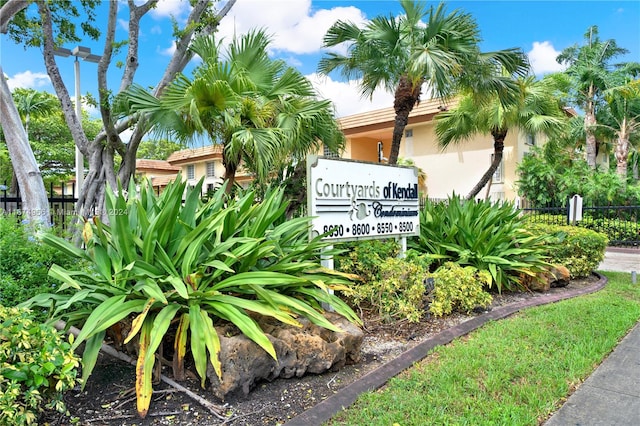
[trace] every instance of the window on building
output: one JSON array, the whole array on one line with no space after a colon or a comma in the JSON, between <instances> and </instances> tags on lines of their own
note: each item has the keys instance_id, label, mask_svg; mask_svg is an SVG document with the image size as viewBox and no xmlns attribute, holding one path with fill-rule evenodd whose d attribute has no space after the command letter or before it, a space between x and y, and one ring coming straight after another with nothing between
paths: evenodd
<instances>
[{"instance_id":1,"label":"window on building","mask_svg":"<svg viewBox=\"0 0 640 426\"><path fill-rule=\"evenodd\" d=\"M195 178L195 165L192 164L187 166L187 179L190 180L194 180Z\"/></svg>"},{"instance_id":2,"label":"window on building","mask_svg":"<svg viewBox=\"0 0 640 426\"><path fill-rule=\"evenodd\" d=\"M497 202L504 201L505 199L505 193L501 191L499 192L491 192L490 196L490 200L494 202L494 203Z\"/></svg>"},{"instance_id":3,"label":"window on building","mask_svg":"<svg viewBox=\"0 0 640 426\"><path fill-rule=\"evenodd\" d=\"M209 182L206 186L206 190L207 194L212 194L214 191L214 184L210 183Z\"/></svg>"},{"instance_id":4,"label":"window on building","mask_svg":"<svg viewBox=\"0 0 640 426\"><path fill-rule=\"evenodd\" d=\"M525 140L526 145L533 146L535 146L535 135L531 134L527 134L526 137L526 142Z\"/></svg>"},{"instance_id":5,"label":"window on building","mask_svg":"<svg viewBox=\"0 0 640 426\"><path fill-rule=\"evenodd\" d=\"M413 135L413 129L408 129L406 130L405 131L405 137L408 138L412 137Z\"/></svg>"},{"instance_id":6,"label":"window on building","mask_svg":"<svg viewBox=\"0 0 640 426\"><path fill-rule=\"evenodd\" d=\"M499 164L493 175L492 180L493 183L502 183L503 181L503 159L502 159ZM494 158L494 154L493 153L491 157L492 163Z\"/></svg>"},{"instance_id":7,"label":"window on building","mask_svg":"<svg viewBox=\"0 0 640 426\"><path fill-rule=\"evenodd\" d=\"M214 162L207 162L206 165L206 177L215 177L215 167Z\"/></svg>"},{"instance_id":8,"label":"window on building","mask_svg":"<svg viewBox=\"0 0 640 426\"><path fill-rule=\"evenodd\" d=\"M327 157L328 158L339 158L339 155L333 151L325 145L323 145L323 156Z\"/></svg>"}]
</instances>

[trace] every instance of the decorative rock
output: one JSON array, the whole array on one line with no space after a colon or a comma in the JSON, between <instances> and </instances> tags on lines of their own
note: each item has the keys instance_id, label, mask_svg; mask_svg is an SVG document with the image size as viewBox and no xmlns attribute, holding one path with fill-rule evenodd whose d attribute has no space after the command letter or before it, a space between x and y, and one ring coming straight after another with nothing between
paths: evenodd
<instances>
[{"instance_id":1,"label":"decorative rock","mask_svg":"<svg viewBox=\"0 0 640 426\"><path fill-rule=\"evenodd\" d=\"M522 283L525 287L532 291L544 292L549 291L550 288L555 288L564 287L568 285L570 281L570 272L564 265L552 265L549 269L533 277L529 276L524 276Z\"/></svg>"},{"instance_id":2,"label":"decorative rock","mask_svg":"<svg viewBox=\"0 0 640 426\"><path fill-rule=\"evenodd\" d=\"M246 395L259 381L280 378L300 377L307 373L318 374L328 371L335 371L347 364L358 363L360 356L360 349L364 336L362 331L343 317L333 313L326 313L325 317L343 331L337 333L315 325L303 318L299 320L303 327L295 327L283 324L270 318L259 318L258 323L273 345L277 355L277 361L251 340L241 334L228 337L231 327L223 328L216 328L220 337L221 350L220 359L222 366L222 383L218 378L212 366L208 365L207 376L210 380L212 392L223 401L227 395L241 391Z\"/></svg>"},{"instance_id":3,"label":"decorative rock","mask_svg":"<svg viewBox=\"0 0 640 426\"><path fill-rule=\"evenodd\" d=\"M570 281L570 271L565 266L561 265L555 265L549 272L554 278L550 283L550 287L555 288L566 287Z\"/></svg>"}]
</instances>

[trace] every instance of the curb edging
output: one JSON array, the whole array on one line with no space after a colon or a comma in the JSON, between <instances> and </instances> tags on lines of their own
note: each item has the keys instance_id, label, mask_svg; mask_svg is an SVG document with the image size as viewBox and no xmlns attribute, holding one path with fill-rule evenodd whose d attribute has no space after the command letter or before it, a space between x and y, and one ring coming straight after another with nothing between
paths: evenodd
<instances>
[{"instance_id":1,"label":"curb edging","mask_svg":"<svg viewBox=\"0 0 640 426\"><path fill-rule=\"evenodd\" d=\"M489 321L502 319L526 308L552 303L596 292L604 288L608 280L601 273L593 272L600 280L591 286L556 294L539 296L534 298L501 306L441 332L432 337L427 339L358 379L336 393L286 422L284 426L298 426L319 425L329 420L337 413L353 404L359 395L365 392L375 390L383 386L387 381L426 357L435 347L447 344L454 340L475 330Z\"/></svg>"}]
</instances>

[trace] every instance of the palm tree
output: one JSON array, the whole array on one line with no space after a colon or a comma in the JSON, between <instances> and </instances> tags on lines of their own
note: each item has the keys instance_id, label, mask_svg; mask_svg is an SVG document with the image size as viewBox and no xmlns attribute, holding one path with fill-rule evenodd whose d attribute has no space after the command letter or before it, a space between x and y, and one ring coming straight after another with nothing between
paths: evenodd
<instances>
[{"instance_id":1,"label":"palm tree","mask_svg":"<svg viewBox=\"0 0 640 426\"><path fill-rule=\"evenodd\" d=\"M607 128L614 133L616 140L614 154L616 161L616 171L624 185L627 179L627 167L631 140L640 136L640 80L633 79L632 75L640 72L640 64L627 64L628 66L614 73L614 79L618 81L614 86L604 91L603 95L607 107L604 116L604 121L599 125Z\"/></svg>"},{"instance_id":2,"label":"palm tree","mask_svg":"<svg viewBox=\"0 0 640 426\"><path fill-rule=\"evenodd\" d=\"M23 122L27 140L29 140L29 129L32 117L45 117L55 112L53 111L59 110L59 101L55 96L46 92L40 92L32 89L16 88L12 94L13 99L21 120ZM14 167L10 189L10 193L17 194L18 186L17 174Z\"/></svg>"},{"instance_id":3,"label":"palm tree","mask_svg":"<svg viewBox=\"0 0 640 426\"><path fill-rule=\"evenodd\" d=\"M519 128L530 134L542 133L548 135L552 135L560 130L565 122L565 116L556 99L551 96L549 90L543 82L536 82L533 77L516 79L518 92L513 94L519 101L506 106L500 103L496 97L493 102L489 101L480 101L471 93L463 95L455 108L439 113L435 118L436 124L435 131L440 145L444 150L451 145L463 142L478 134L491 134L494 142L494 149L493 158L489 168L468 195L466 199L473 199L490 180L502 160L505 140L509 130L513 128Z\"/></svg>"},{"instance_id":4,"label":"palm tree","mask_svg":"<svg viewBox=\"0 0 640 426\"><path fill-rule=\"evenodd\" d=\"M435 97L446 98L455 93L457 86L474 83L469 71L492 64L494 69L506 68L523 76L527 70L527 63L522 53L516 49L485 53L479 51L479 32L476 22L470 15L457 10L447 14L444 4L427 9L423 3L412 0L400 0L404 14L397 17L375 17L361 29L353 23L338 21L330 28L324 38L324 47L331 48L347 42L348 54L344 55L332 52L326 54L319 63L319 72L326 75L335 70L340 70L343 77L360 79L361 95L370 97L376 89L381 88L394 92L395 119L389 163L396 164L398 158L401 141L411 111L420 100L424 83ZM508 82L502 81L499 76L495 80L486 82L501 95L509 93Z\"/></svg>"},{"instance_id":5,"label":"palm tree","mask_svg":"<svg viewBox=\"0 0 640 426\"><path fill-rule=\"evenodd\" d=\"M280 61L268 58L269 37L262 30L251 32L232 42L228 50L222 54L220 45L211 35L194 40L192 49L204 62L195 70L193 80L179 74L161 98L157 99L140 87L133 87L128 93L129 110L149 113L149 123L181 141L192 141L203 136L223 146L223 160L228 191L232 189L236 173L241 164L254 173L257 179L263 183L273 170L292 158L300 158L310 151L319 149L322 143L337 151L342 149L344 138L335 120L330 102L318 100L312 85L300 72Z\"/></svg>"},{"instance_id":6,"label":"palm tree","mask_svg":"<svg viewBox=\"0 0 640 426\"><path fill-rule=\"evenodd\" d=\"M586 159L590 168L595 169L596 165L597 148L596 129L597 124L596 113L602 98L602 92L606 89L612 66L609 62L614 58L629 51L617 46L616 41L612 39L603 41L598 37L598 26L590 26L585 34L585 46L574 46L564 49L557 58L558 63L569 65L566 72L571 78L576 91L575 100L578 105L584 112L584 129L586 137Z\"/></svg>"},{"instance_id":7,"label":"palm tree","mask_svg":"<svg viewBox=\"0 0 640 426\"><path fill-rule=\"evenodd\" d=\"M56 111L60 111L60 107L58 99L52 94L45 92L41 92L31 89L16 88L12 94L18 111L23 122L28 138L29 134L29 128L32 117L42 117L47 116Z\"/></svg>"}]
</instances>

